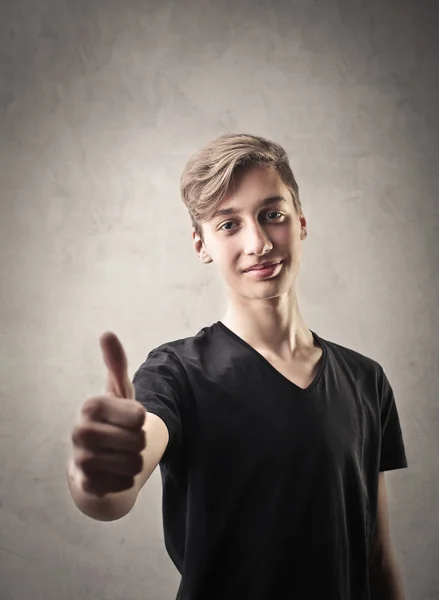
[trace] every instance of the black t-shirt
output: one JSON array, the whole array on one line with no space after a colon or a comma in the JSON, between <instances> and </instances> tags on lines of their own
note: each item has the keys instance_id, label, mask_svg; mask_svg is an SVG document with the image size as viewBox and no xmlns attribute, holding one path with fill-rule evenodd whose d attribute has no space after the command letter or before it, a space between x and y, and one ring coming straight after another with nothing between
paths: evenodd
<instances>
[{"instance_id":1,"label":"black t-shirt","mask_svg":"<svg viewBox=\"0 0 439 600\"><path fill-rule=\"evenodd\" d=\"M381 366L375 360L311 333L323 352L314 381L305 389L298 387L276 370L261 354L219 321L190 337L166 343L151 351L133 378L137 400L166 423L171 439L160 463L163 491L163 521L165 546L181 577L177 600L270 600L277 598L292 600L369 600L368 556L376 515L379 472L407 467L405 449L392 388Z\"/></svg>"}]
</instances>

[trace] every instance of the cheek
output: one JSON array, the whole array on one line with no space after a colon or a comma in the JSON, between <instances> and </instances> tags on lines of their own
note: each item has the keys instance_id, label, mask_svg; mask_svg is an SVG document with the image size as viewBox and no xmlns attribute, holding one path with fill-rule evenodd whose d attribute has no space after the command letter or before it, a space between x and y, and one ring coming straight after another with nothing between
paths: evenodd
<instances>
[{"instance_id":1,"label":"cheek","mask_svg":"<svg viewBox=\"0 0 439 600\"><path fill-rule=\"evenodd\" d=\"M221 256L221 263L224 270L234 271L239 263L239 254L231 245L226 248L225 247Z\"/></svg>"},{"instance_id":2,"label":"cheek","mask_svg":"<svg viewBox=\"0 0 439 600\"><path fill-rule=\"evenodd\" d=\"M272 238L274 242L280 245L285 246L290 246L295 245L295 234L294 227L291 223L290 226L284 227L279 227L274 233Z\"/></svg>"},{"instance_id":3,"label":"cheek","mask_svg":"<svg viewBox=\"0 0 439 600\"><path fill-rule=\"evenodd\" d=\"M215 250L216 262L220 271L225 274L236 269L240 262L240 254L235 244L229 242L233 240L227 240L227 243L222 244L218 244Z\"/></svg>"}]
</instances>

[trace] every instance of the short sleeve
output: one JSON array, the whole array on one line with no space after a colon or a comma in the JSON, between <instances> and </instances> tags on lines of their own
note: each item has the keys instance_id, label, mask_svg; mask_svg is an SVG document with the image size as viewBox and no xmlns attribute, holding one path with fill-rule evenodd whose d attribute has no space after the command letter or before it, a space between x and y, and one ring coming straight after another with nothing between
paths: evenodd
<instances>
[{"instance_id":1,"label":"short sleeve","mask_svg":"<svg viewBox=\"0 0 439 600\"><path fill-rule=\"evenodd\" d=\"M146 360L134 374L132 382L135 388L136 400L140 402L148 412L154 413L162 419L166 425L169 433L169 442L161 461L161 466L167 466L172 462L176 462L182 453L183 437L183 403L186 391L184 373L180 362L174 354L165 350L156 349L149 353Z\"/></svg>"},{"instance_id":2,"label":"short sleeve","mask_svg":"<svg viewBox=\"0 0 439 600\"><path fill-rule=\"evenodd\" d=\"M380 471L386 471L404 468L408 466L402 432L397 408L392 388L386 375L380 366L380 394L381 416L381 444Z\"/></svg>"}]
</instances>

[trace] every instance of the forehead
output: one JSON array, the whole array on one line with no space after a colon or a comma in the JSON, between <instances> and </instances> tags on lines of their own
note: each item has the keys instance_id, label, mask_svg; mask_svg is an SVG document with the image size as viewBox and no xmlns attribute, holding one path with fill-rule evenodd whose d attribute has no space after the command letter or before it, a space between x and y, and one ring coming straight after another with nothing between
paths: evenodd
<instances>
[{"instance_id":1,"label":"forehead","mask_svg":"<svg viewBox=\"0 0 439 600\"><path fill-rule=\"evenodd\" d=\"M289 190L280 177L275 169L259 165L253 165L244 169L233 176L229 186L228 192L219 204L215 208L209 219L210 220L218 216L237 213L246 209L253 210L254 208L266 206L277 202L288 203L292 203L292 197Z\"/></svg>"},{"instance_id":2,"label":"forehead","mask_svg":"<svg viewBox=\"0 0 439 600\"><path fill-rule=\"evenodd\" d=\"M234 200L245 199L261 200L268 195L284 195L288 194L288 189L283 182L275 168L262 165L252 165L234 173L230 183L228 191L221 203L225 204Z\"/></svg>"}]
</instances>

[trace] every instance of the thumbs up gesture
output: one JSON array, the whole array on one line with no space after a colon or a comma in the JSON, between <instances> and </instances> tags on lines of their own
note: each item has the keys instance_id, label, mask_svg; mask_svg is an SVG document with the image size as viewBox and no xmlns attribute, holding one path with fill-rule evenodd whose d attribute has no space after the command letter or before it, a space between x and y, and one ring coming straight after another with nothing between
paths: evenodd
<instances>
[{"instance_id":1,"label":"thumbs up gesture","mask_svg":"<svg viewBox=\"0 0 439 600\"><path fill-rule=\"evenodd\" d=\"M143 427L146 417L146 410L135 398L134 387L128 375L126 355L122 345L116 335L107 331L100 337L100 343L108 373L105 393L87 398L82 406L71 436L73 447L72 463L75 470L75 478L80 488L85 492L100 498L106 494L130 489L134 486L135 476L142 471L143 465L142 451L146 446L146 436Z\"/></svg>"}]
</instances>

